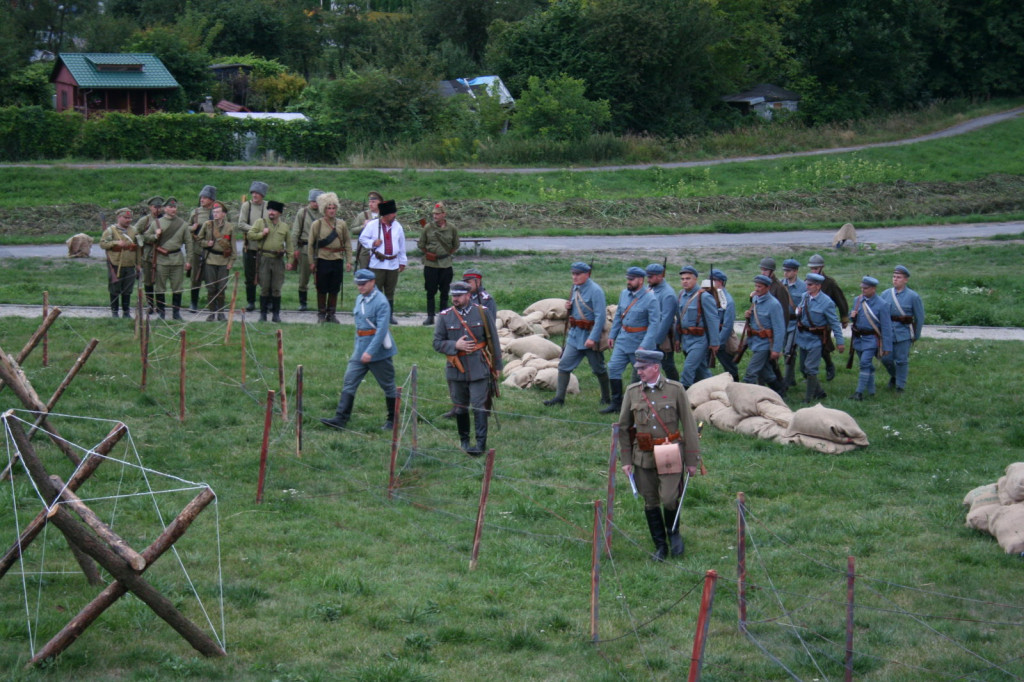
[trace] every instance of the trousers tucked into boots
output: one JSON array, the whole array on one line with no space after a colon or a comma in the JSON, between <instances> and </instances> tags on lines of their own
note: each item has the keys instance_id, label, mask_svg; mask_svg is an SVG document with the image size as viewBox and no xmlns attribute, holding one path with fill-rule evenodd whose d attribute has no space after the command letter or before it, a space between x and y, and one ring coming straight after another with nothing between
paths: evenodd
<instances>
[{"instance_id":1,"label":"trousers tucked into boots","mask_svg":"<svg viewBox=\"0 0 1024 682\"><path fill-rule=\"evenodd\" d=\"M653 509L645 509L645 513L651 536L655 546L655 551L651 558L657 561L664 561L668 554L668 546L666 536L666 528L664 519L661 508L655 508Z\"/></svg>"},{"instance_id":2,"label":"trousers tucked into boots","mask_svg":"<svg viewBox=\"0 0 1024 682\"><path fill-rule=\"evenodd\" d=\"M325 293L317 292L317 319L318 323L322 323L326 321L327 301L327 294Z\"/></svg>"},{"instance_id":3,"label":"trousers tucked into boots","mask_svg":"<svg viewBox=\"0 0 1024 682\"><path fill-rule=\"evenodd\" d=\"M320 418L320 421L326 425L343 430L347 425L350 418L354 402L354 395L343 393L340 396L335 415L331 418Z\"/></svg>"},{"instance_id":4,"label":"trousers tucked into boots","mask_svg":"<svg viewBox=\"0 0 1024 682\"><path fill-rule=\"evenodd\" d=\"M279 296L277 297L271 297L271 305L272 321L277 323L281 322L280 314L281 304L281 297Z\"/></svg>"},{"instance_id":5,"label":"trousers tucked into boots","mask_svg":"<svg viewBox=\"0 0 1024 682\"><path fill-rule=\"evenodd\" d=\"M462 413L456 412L455 416L460 443L460 446L464 451L469 452L470 446L470 416L468 412Z\"/></svg>"},{"instance_id":6,"label":"trousers tucked into boots","mask_svg":"<svg viewBox=\"0 0 1024 682\"><path fill-rule=\"evenodd\" d=\"M565 397L570 380L571 374L570 372L558 370L556 395L554 397L543 402L544 405L549 406L564 404Z\"/></svg>"},{"instance_id":7,"label":"trousers tucked into boots","mask_svg":"<svg viewBox=\"0 0 1024 682\"><path fill-rule=\"evenodd\" d=\"M611 404L611 399L609 378L607 374L602 374L597 376L601 392L600 405Z\"/></svg>"},{"instance_id":8,"label":"trousers tucked into boots","mask_svg":"<svg viewBox=\"0 0 1024 682\"><path fill-rule=\"evenodd\" d=\"M598 412L605 414L619 413L621 409L623 383L621 379L610 379L610 404Z\"/></svg>"},{"instance_id":9,"label":"trousers tucked into boots","mask_svg":"<svg viewBox=\"0 0 1024 682\"><path fill-rule=\"evenodd\" d=\"M396 401L396 397L385 397L386 402L387 416L385 423L381 427L382 430L393 430L395 419Z\"/></svg>"},{"instance_id":10,"label":"trousers tucked into boots","mask_svg":"<svg viewBox=\"0 0 1024 682\"><path fill-rule=\"evenodd\" d=\"M673 524L675 520L678 508L670 508L664 507L664 522L667 532L671 556L676 557L682 556L685 550L685 546L678 525L673 531Z\"/></svg>"},{"instance_id":11,"label":"trousers tucked into boots","mask_svg":"<svg viewBox=\"0 0 1024 682\"><path fill-rule=\"evenodd\" d=\"M183 296L183 293L172 293L172 317L176 320L182 320L181 312ZM198 295L196 295L197 301L198 299Z\"/></svg>"},{"instance_id":12,"label":"trousers tucked into boots","mask_svg":"<svg viewBox=\"0 0 1024 682\"><path fill-rule=\"evenodd\" d=\"M268 310L270 306L270 297L260 296L260 312L259 321L264 322L268 321L267 314L268 316Z\"/></svg>"}]
</instances>

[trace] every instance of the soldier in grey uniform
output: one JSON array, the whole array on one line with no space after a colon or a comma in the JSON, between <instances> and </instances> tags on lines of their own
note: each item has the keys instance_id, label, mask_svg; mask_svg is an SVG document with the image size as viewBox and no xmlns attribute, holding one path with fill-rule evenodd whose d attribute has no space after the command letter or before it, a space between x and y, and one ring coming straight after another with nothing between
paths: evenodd
<instances>
[{"instance_id":1,"label":"soldier in grey uniform","mask_svg":"<svg viewBox=\"0 0 1024 682\"><path fill-rule=\"evenodd\" d=\"M653 350L656 346L655 340L660 324L661 308L657 297L644 286L646 271L636 266L629 268L626 273L627 286L620 294L612 327L609 333L608 344L612 351L608 366L611 395L610 404L599 412L603 414L619 413L622 403L623 385L622 376L625 366L633 364L635 352L639 349Z\"/></svg>"},{"instance_id":2,"label":"soldier in grey uniform","mask_svg":"<svg viewBox=\"0 0 1024 682\"><path fill-rule=\"evenodd\" d=\"M857 352L859 359L859 369L857 389L851 397L855 400L863 400L865 394L872 397L875 393L875 371L873 359L877 356L883 364L893 348L893 325L887 302L877 295L878 280L870 276L863 276L861 283L861 295L856 297L850 316L851 322L851 353Z\"/></svg>"},{"instance_id":3,"label":"soldier in grey uniform","mask_svg":"<svg viewBox=\"0 0 1024 682\"><path fill-rule=\"evenodd\" d=\"M696 382L710 377L709 360L712 354L717 354L719 347L718 331L719 327L719 318L717 301L698 284L698 271L692 266L687 265L680 270L681 291L677 300L676 329L680 346L686 357L681 374L681 383L686 388Z\"/></svg>"},{"instance_id":4,"label":"soldier in grey uniform","mask_svg":"<svg viewBox=\"0 0 1024 682\"><path fill-rule=\"evenodd\" d=\"M488 429L488 399L491 395L492 382L496 381L502 367L501 352L494 326L484 309L470 302L470 287L464 282L456 282L451 285L452 306L438 314L435 324L433 348L447 358L446 377L452 402L456 405L456 422L462 449L471 456L479 456L485 452ZM467 405L473 408L476 443L470 446L469 415Z\"/></svg>"},{"instance_id":5,"label":"soldier in grey uniform","mask_svg":"<svg viewBox=\"0 0 1024 682\"><path fill-rule=\"evenodd\" d=\"M210 185L205 185L199 195L199 206L191 211L186 221L189 226L190 238L193 242L189 257L189 267L185 270L190 273L190 311L194 313L198 311L201 289L204 274L202 264L203 249L198 246L199 232L203 224L212 218L212 208L216 199L217 187Z\"/></svg>"},{"instance_id":6,"label":"soldier in grey uniform","mask_svg":"<svg viewBox=\"0 0 1024 682\"><path fill-rule=\"evenodd\" d=\"M661 362L662 371L668 379L679 381L679 372L674 359L674 324L676 300L676 294L674 290L665 280L666 269L662 264L652 263L645 268L649 289L657 298L660 304L661 310L660 324L656 334L657 349L663 353L663 358Z\"/></svg>"},{"instance_id":7,"label":"soldier in grey uniform","mask_svg":"<svg viewBox=\"0 0 1024 682\"><path fill-rule=\"evenodd\" d=\"M246 310L250 312L255 310L256 291L259 272L258 265L260 253L259 246L251 241L248 237L249 230L258 220L268 218L267 211L268 207L265 198L269 188L265 182L253 181L249 189L252 198L242 202L239 211L238 219L236 225L239 235L243 240L243 263L247 304Z\"/></svg>"},{"instance_id":8,"label":"soldier in grey uniform","mask_svg":"<svg viewBox=\"0 0 1024 682\"><path fill-rule=\"evenodd\" d=\"M760 384L767 385L781 395L785 394L781 376L776 373L777 361L784 347L786 328L781 304L770 292L772 281L769 276L761 274L754 277L755 288L750 307L745 314L747 326L748 346L751 352L751 358L743 378L744 383Z\"/></svg>"},{"instance_id":9,"label":"soldier in grey uniform","mask_svg":"<svg viewBox=\"0 0 1024 682\"><path fill-rule=\"evenodd\" d=\"M308 285L311 273L310 266L310 259L308 247L310 229L313 223L322 217L318 207L317 198L324 192L318 189L314 189L309 191L307 206L299 209L293 222L289 237L288 247L299 276L298 292L299 304L299 312L308 311Z\"/></svg>"},{"instance_id":10,"label":"soldier in grey uniform","mask_svg":"<svg viewBox=\"0 0 1024 682\"><path fill-rule=\"evenodd\" d=\"M144 289L147 306L147 313L151 314L155 311L154 286L155 271L152 245L145 244L142 238L151 225L155 224L161 216L164 200L158 195L147 200L148 211L147 215L139 219L134 227L139 246L142 247L139 255Z\"/></svg>"},{"instance_id":11,"label":"soldier in grey uniform","mask_svg":"<svg viewBox=\"0 0 1024 682\"><path fill-rule=\"evenodd\" d=\"M130 208L121 208L116 211L114 224L107 227L102 234L99 245L107 253L108 287L112 317L117 318L119 301L122 307L124 318L130 318L131 295L136 281L136 268L138 252L137 236L134 228L131 224L132 213Z\"/></svg>"},{"instance_id":12,"label":"soldier in grey uniform","mask_svg":"<svg viewBox=\"0 0 1024 682\"><path fill-rule=\"evenodd\" d=\"M820 274L812 272L805 277L807 290L797 308L797 335L796 342L800 350L801 366L807 381L804 403L809 403L814 399L821 399L827 397L818 380L820 362L829 345L829 331L834 337L834 345L840 354L846 350L840 320L835 303L821 288L826 278Z\"/></svg>"},{"instance_id":13,"label":"soldier in grey uniform","mask_svg":"<svg viewBox=\"0 0 1024 682\"><path fill-rule=\"evenodd\" d=\"M573 284L570 297L566 304L568 315L566 336L558 368L558 382L555 396L542 404L549 406L563 404L573 370L580 364L584 357L588 360L593 374L598 380L601 391L600 404L611 404L611 392L608 373L600 343L606 320L606 300L604 290L590 278L592 267L584 262L573 262L570 269Z\"/></svg>"},{"instance_id":14,"label":"soldier in grey uniform","mask_svg":"<svg viewBox=\"0 0 1024 682\"><path fill-rule=\"evenodd\" d=\"M796 384L795 375L796 358L795 343L797 326L796 313L796 307L806 291L806 285L799 276L798 272L800 265L799 261L791 258L783 261L784 283L789 294L790 305L786 336L784 347L785 361L786 366L783 387L787 389Z\"/></svg>"},{"instance_id":15,"label":"soldier in grey uniform","mask_svg":"<svg viewBox=\"0 0 1024 682\"><path fill-rule=\"evenodd\" d=\"M184 274L192 269L195 245L189 224L177 216L177 200L173 197L168 197L164 205L164 215L154 224L150 226L143 238L145 244L152 244L156 252L156 273L154 285L157 313L161 319L165 317L165 291L169 288L172 294L173 319L182 320L180 312L182 305Z\"/></svg>"},{"instance_id":16,"label":"soldier in grey uniform","mask_svg":"<svg viewBox=\"0 0 1024 682\"><path fill-rule=\"evenodd\" d=\"M376 286L374 273L366 268L355 271L354 280L359 293L353 311L356 328L355 345L345 373L343 386L334 417L319 419L324 424L337 429L345 429L350 418L357 390L368 372L372 374L385 394L387 409L387 419L381 429L390 430L394 427L397 391L393 358L398 352L389 330L390 308L383 294Z\"/></svg>"},{"instance_id":17,"label":"soldier in grey uniform","mask_svg":"<svg viewBox=\"0 0 1024 682\"><path fill-rule=\"evenodd\" d=\"M808 265L811 273L819 274L824 278L821 287L821 292L828 296L835 304L841 327L844 330L849 323L849 304L843 291L835 279L824 273L825 260L818 254L813 254L809 260ZM831 381L835 378L836 369L830 351L823 354L826 367L826 380Z\"/></svg>"},{"instance_id":18,"label":"soldier in grey uniform","mask_svg":"<svg viewBox=\"0 0 1024 682\"><path fill-rule=\"evenodd\" d=\"M661 352L656 350L637 350L635 367L641 380L630 385L625 394L619 416L619 433L620 459L624 473L635 478L637 490L644 500L645 514L655 549L652 559L663 561L671 551L671 556L682 556L686 548L675 521L680 499L680 486L683 470L689 476L696 475L700 461L699 433L685 390L681 384L663 377L660 370ZM675 453L671 453L667 462L658 463L654 450L657 445L678 444L678 459L674 461Z\"/></svg>"},{"instance_id":19,"label":"soldier in grey uniform","mask_svg":"<svg viewBox=\"0 0 1024 682\"><path fill-rule=\"evenodd\" d=\"M920 339L925 319L925 313L922 300L919 294L906 286L910 276L909 269L902 265L896 265L892 277L893 287L885 291L880 297L889 304L889 311L893 325L893 352L881 359L890 375L889 387L901 393L905 390L909 369L910 345Z\"/></svg>"}]
</instances>

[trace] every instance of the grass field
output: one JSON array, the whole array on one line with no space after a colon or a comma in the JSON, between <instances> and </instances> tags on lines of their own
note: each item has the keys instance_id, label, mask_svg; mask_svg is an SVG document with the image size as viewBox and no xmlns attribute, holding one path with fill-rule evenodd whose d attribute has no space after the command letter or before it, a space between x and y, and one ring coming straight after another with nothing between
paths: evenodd
<instances>
[{"instance_id":1,"label":"grass field","mask_svg":"<svg viewBox=\"0 0 1024 682\"><path fill-rule=\"evenodd\" d=\"M32 546L26 566L3 577L0 664L9 679L500 680L669 680L687 672L705 570L720 574L704 663L705 679L734 680L842 677L847 555L856 557L855 680L1000 680L1024 677L1019 641L1023 617L1019 558L1006 556L992 538L964 528L961 498L972 487L995 481L1010 462L1024 460L1022 415L1019 343L922 341L914 349L908 393L902 399L885 390L863 404L848 401L856 374L841 370L824 403L851 413L870 436L870 448L836 457L707 429L703 441L709 476L691 482L684 507L685 559L657 566L646 558L650 543L640 507L618 479L612 554L601 565L599 644L591 643L589 592L593 501L606 496L611 417L596 414L597 381L581 368L582 393L557 410L542 407L544 392L505 389L490 440L497 458L478 568L468 570L483 464L459 452L453 424L438 417L448 406L440 356L431 350L429 328L398 327L396 369L408 397L412 367L418 368L417 447L413 451L411 412L404 408L397 488L391 501L386 494L390 438L381 432L385 403L372 380L360 390L349 432L327 432L314 418L331 414L352 345L351 327L283 326L289 418L272 421L265 501L254 503L267 390L277 388L275 326L249 325L243 383L238 329L226 346L222 325L188 325L187 418L177 421L179 324L155 324L147 386L140 392L139 350L125 321L59 319L49 336L49 366L43 368L38 348L23 365L45 401L91 337L101 344L58 405L54 423L68 439L91 448L120 419L132 435L114 454L132 462L136 452L150 474L107 461L80 494L98 499L142 489L179 491L90 502L134 547L144 547L160 529L155 510L169 518L196 493L188 482L209 483L219 496L178 547L228 657L203 659L135 597L122 598L61 657L39 670L22 671L32 645L37 649L98 591L85 584L56 529ZM910 265L933 322L990 314L996 324L1018 324L1020 244L1009 242L960 248L828 255L829 269L850 291L863 271L884 276L897 257ZM102 271L76 263L56 262L33 268L6 262L1 300L38 298L38 285L50 286L51 303L103 304ZM510 256L481 262L501 307L520 309L533 299L564 294L566 258ZM748 497L749 638L736 627L736 495L740 490ZM207 620L169 556L145 574L185 612L203 625ZM6 542L13 538L13 499L21 525L40 508L22 473L6 489L0 520ZM304 370L305 431L302 458L295 456L294 416L297 364ZM0 347L15 353L35 328L35 321L4 318ZM733 275L730 288L739 300L758 257L739 254L720 263ZM598 280L617 292L626 261L598 258ZM419 309L419 273L411 272L400 286L399 309ZM66 478L71 467L39 436L33 441L53 471ZM2 407L20 407L8 388Z\"/></svg>"}]
</instances>

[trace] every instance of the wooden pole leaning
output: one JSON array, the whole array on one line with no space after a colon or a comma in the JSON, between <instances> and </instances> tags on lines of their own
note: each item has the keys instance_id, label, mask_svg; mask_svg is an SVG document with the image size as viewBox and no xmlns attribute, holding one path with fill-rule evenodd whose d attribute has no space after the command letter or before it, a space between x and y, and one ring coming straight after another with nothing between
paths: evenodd
<instances>
[{"instance_id":1,"label":"wooden pole leaning","mask_svg":"<svg viewBox=\"0 0 1024 682\"><path fill-rule=\"evenodd\" d=\"M853 556L848 556L847 577L846 634L846 643L844 667L844 678L845 682L852 682L853 677L854 635L854 596L855 574L854 565L855 561Z\"/></svg>"},{"instance_id":2,"label":"wooden pole leaning","mask_svg":"<svg viewBox=\"0 0 1024 682\"><path fill-rule=\"evenodd\" d=\"M133 325L134 329L134 339L140 340L140 336L142 332L143 302L144 295L144 284L136 287L137 295L137 300L135 320Z\"/></svg>"},{"instance_id":3,"label":"wooden pole leaning","mask_svg":"<svg viewBox=\"0 0 1024 682\"><path fill-rule=\"evenodd\" d=\"M257 505L262 503L266 471L270 432L272 420L273 407L275 394L274 390L268 390L267 395L265 411L264 428L261 449L258 478L256 500Z\"/></svg>"},{"instance_id":4,"label":"wooden pole leaning","mask_svg":"<svg viewBox=\"0 0 1024 682\"><path fill-rule=\"evenodd\" d=\"M281 329L276 330L278 370L279 393L282 417L282 421L288 421L284 360L283 343L283 333Z\"/></svg>"},{"instance_id":5,"label":"wooden pole leaning","mask_svg":"<svg viewBox=\"0 0 1024 682\"><path fill-rule=\"evenodd\" d=\"M599 629L598 625L599 603L600 563L600 544L602 540L601 525L601 500L594 500L594 512L592 542L592 557L590 605L591 639L595 644L599 639Z\"/></svg>"},{"instance_id":6,"label":"wooden pole leaning","mask_svg":"<svg viewBox=\"0 0 1024 682\"><path fill-rule=\"evenodd\" d=\"M36 346L42 341L44 342L44 356L46 352L46 332L56 319L62 312L60 308L54 308L47 314L44 307L44 320L33 334L25 345L14 358L14 364L20 366ZM6 381L0 379L0 392L6 385ZM48 366L45 361L43 366Z\"/></svg>"},{"instance_id":7,"label":"wooden pole leaning","mask_svg":"<svg viewBox=\"0 0 1024 682\"><path fill-rule=\"evenodd\" d=\"M613 522L613 511L615 496L616 470L618 449L619 423L612 424L612 434L608 467L608 485L606 502L604 526L605 526L604 543L606 555L611 556L611 542Z\"/></svg>"},{"instance_id":8,"label":"wooden pole leaning","mask_svg":"<svg viewBox=\"0 0 1024 682\"><path fill-rule=\"evenodd\" d=\"M494 460L494 456L495 452L493 448L488 450L485 461L484 477L482 482L480 500L478 506L478 512L475 525L473 545L469 567L470 570L475 570L478 560L482 537L482 532L489 491L490 482L493 474Z\"/></svg>"},{"instance_id":9,"label":"wooden pole leaning","mask_svg":"<svg viewBox=\"0 0 1024 682\"><path fill-rule=\"evenodd\" d=\"M395 414L392 429L392 438L389 467L388 498L389 500L393 498L393 492L396 485L396 468L398 447L398 443L401 421L400 417L402 404L402 387L397 388L395 407Z\"/></svg>"},{"instance_id":10,"label":"wooden pole leaning","mask_svg":"<svg viewBox=\"0 0 1024 682\"><path fill-rule=\"evenodd\" d=\"M410 409L411 417L410 432L412 453L418 452L418 422L419 418L418 414L418 364L413 364L411 369L410 386Z\"/></svg>"},{"instance_id":11,"label":"wooden pole leaning","mask_svg":"<svg viewBox=\"0 0 1024 682\"><path fill-rule=\"evenodd\" d=\"M303 445L302 441L303 435L303 393L304 389L303 376L303 365L299 364L296 370L296 420L295 424L296 444L296 457L301 458Z\"/></svg>"},{"instance_id":12,"label":"wooden pole leaning","mask_svg":"<svg viewBox=\"0 0 1024 682\"><path fill-rule=\"evenodd\" d=\"M696 682L700 679L714 597L717 578L717 572L713 570L708 570L705 575L705 579L697 625L694 640L688 677L688 682Z\"/></svg>"},{"instance_id":13,"label":"wooden pole leaning","mask_svg":"<svg viewBox=\"0 0 1024 682\"><path fill-rule=\"evenodd\" d=\"M147 311L143 326L143 330L141 346L141 373L140 390L145 391L147 380L150 331L150 323L149 314Z\"/></svg>"}]
</instances>

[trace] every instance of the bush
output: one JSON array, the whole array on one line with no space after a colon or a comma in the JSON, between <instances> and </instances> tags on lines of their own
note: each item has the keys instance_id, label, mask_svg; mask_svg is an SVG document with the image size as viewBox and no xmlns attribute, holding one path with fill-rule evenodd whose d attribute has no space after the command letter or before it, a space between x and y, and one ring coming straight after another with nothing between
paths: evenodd
<instances>
[{"instance_id":1,"label":"bush","mask_svg":"<svg viewBox=\"0 0 1024 682\"><path fill-rule=\"evenodd\" d=\"M84 122L82 115L71 112L60 113L38 106L29 107L12 107L0 108L0 161L18 161L61 158L66 156L81 132Z\"/></svg>"},{"instance_id":2,"label":"bush","mask_svg":"<svg viewBox=\"0 0 1024 682\"><path fill-rule=\"evenodd\" d=\"M585 97L585 82L563 74L559 77L544 79L531 76L517 104L512 121L516 136L558 141L565 140L580 140L597 131L611 120L610 108L607 100L592 101Z\"/></svg>"}]
</instances>

